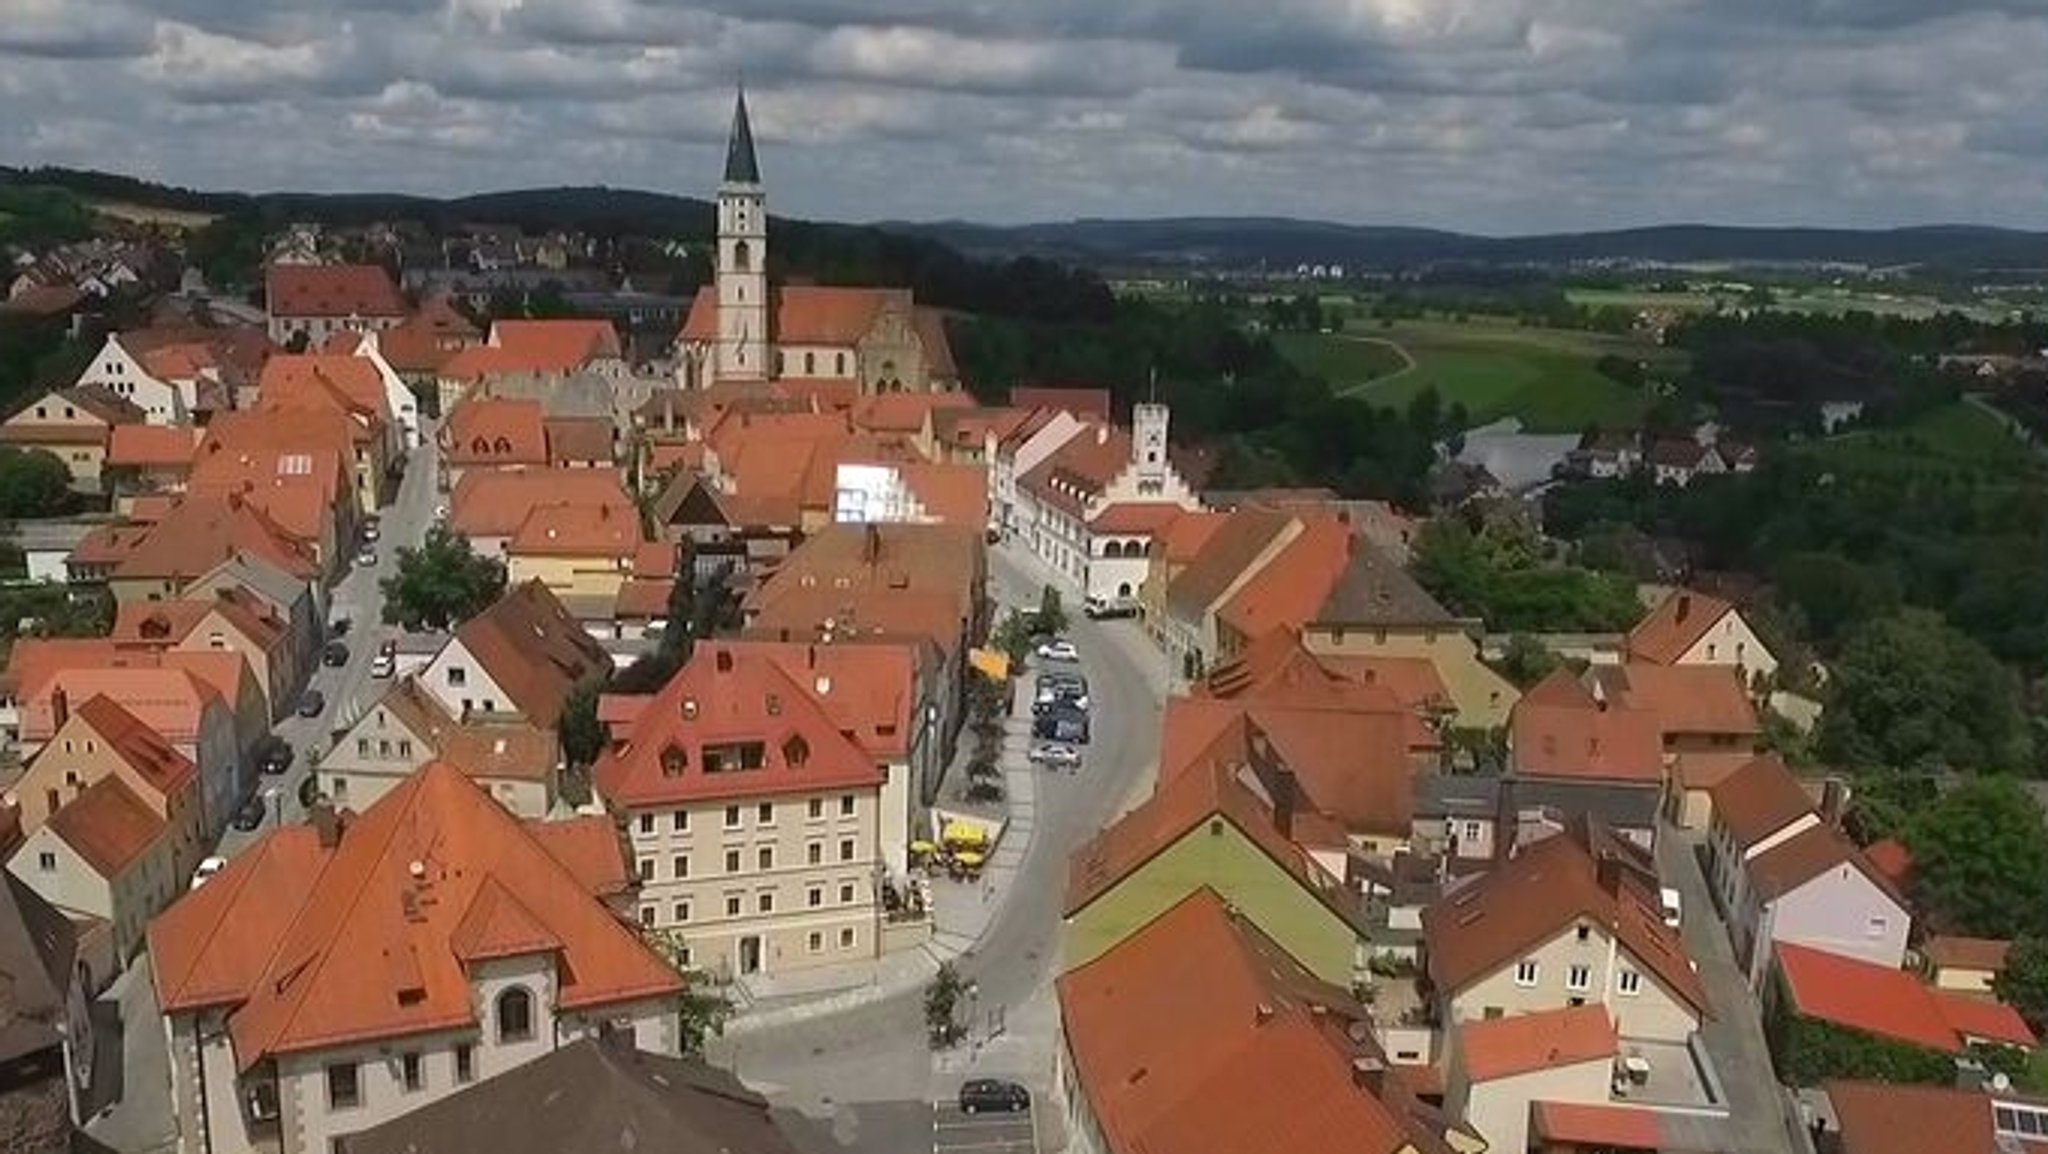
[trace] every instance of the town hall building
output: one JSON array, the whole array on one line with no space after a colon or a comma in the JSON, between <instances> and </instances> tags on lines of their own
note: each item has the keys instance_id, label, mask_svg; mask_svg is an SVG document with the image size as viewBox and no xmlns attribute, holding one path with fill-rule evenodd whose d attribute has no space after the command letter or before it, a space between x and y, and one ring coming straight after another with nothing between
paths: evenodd
<instances>
[{"instance_id":1,"label":"town hall building","mask_svg":"<svg viewBox=\"0 0 2048 1154\"><path fill-rule=\"evenodd\" d=\"M910 289L771 284L768 275L768 210L743 90L737 97L722 181L716 194L717 235L713 286L696 293L679 339L677 375L682 388L780 383L789 388L855 397L896 392L946 391L958 388L958 377L939 310L917 306Z\"/></svg>"}]
</instances>

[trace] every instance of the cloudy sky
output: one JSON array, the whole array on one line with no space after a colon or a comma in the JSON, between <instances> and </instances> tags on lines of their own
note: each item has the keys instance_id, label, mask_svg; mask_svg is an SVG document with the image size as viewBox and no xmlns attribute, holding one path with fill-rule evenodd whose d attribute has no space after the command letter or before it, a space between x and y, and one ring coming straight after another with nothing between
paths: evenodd
<instances>
[{"instance_id":1,"label":"cloudy sky","mask_svg":"<svg viewBox=\"0 0 2048 1154\"><path fill-rule=\"evenodd\" d=\"M715 182L735 77L746 76L774 208L810 218L1027 220L1180 214L1276 214L1505 233L1681 221L1871 225L1961 220L2048 228L2048 0L0 0L0 163L97 166L205 188L461 192L550 184L611 184L701 195Z\"/></svg>"}]
</instances>

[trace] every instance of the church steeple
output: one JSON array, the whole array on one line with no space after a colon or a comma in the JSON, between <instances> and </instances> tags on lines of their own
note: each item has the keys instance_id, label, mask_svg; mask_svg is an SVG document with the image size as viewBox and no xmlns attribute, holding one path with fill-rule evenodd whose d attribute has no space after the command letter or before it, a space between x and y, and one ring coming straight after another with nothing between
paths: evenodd
<instances>
[{"instance_id":1,"label":"church steeple","mask_svg":"<svg viewBox=\"0 0 2048 1154\"><path fill-rule=\"evenodd\" d=\"M723 179L727 184L759 184L761 180L746 101L744 85L737 90L733 121L729 136L728 147Z\"/></svg>"}]
</instances>

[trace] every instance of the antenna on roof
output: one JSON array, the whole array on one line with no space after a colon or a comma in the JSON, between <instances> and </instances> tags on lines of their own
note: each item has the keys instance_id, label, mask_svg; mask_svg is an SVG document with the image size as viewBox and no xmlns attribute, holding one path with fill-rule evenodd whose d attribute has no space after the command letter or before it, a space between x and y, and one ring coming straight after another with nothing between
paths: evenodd
<instances>
[{"instance_id":1,"label":"antenna on roof","mask_svg":"<svg viewBox=\"0 0 2048 1154\"><path fill-rule=\"evenodd\" d=\"M1148 370L1148 402L1156 403L1158 399L1157 389L1158 381L1157 367L1155 362Z\"/></svg>"}]
</instances>

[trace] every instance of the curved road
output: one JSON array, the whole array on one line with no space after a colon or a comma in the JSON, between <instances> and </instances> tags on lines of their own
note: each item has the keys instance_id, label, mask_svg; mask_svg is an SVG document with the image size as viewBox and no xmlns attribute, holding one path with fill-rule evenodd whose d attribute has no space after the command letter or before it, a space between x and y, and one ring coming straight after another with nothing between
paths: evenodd
<instances>
[{"instance_id":1,"label":"curved road","mask_svg":"<svg viewBox=\"0 0 2048 1154\"><path fill-rule=\"evenodd\" d=\"M1091 622L1077 616L1068 633L1079 647L1094 703L1094 730L1085 769L1075 776L1047 772L1037 777L1035 832L1019 873L980 943L955 964L962 977L978 985L977 1016L983 1020L1000 1007L1013 1037L1028 1037L1035 1070L1012 1071L1043 1089L1048 1068L1034 1058L1052 1052L1046 995L1055 976L1068 855L1148 790L1158 757L1163 677L1142 667L1144 660L1165 664L1133 621ZM905 1153L929 1145L931 1095L950 1091L953 1079L937 1073L925 1039L921 988L832 1015L746 1033L714 1044L713 1053L777 1103L829 1122L834 1140L859 1149ZM991 550L991 593L1004 606L1035 605L1040 587L1034 563Z\"/></svg>"}]
</instances>

